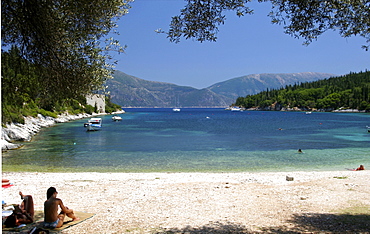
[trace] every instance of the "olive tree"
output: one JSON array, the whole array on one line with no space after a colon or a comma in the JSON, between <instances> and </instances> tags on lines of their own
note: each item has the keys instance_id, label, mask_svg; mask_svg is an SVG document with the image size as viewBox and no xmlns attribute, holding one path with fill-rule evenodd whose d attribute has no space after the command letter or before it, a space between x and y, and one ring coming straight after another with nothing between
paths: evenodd
<instances>
[{"instance_id":1,"label":"olive tree","mask_svg":"<svg viewBox=\"0 0 370 234\"><path fill-rule=\"evenodd\" d=\"M109 51L114 50L122 52L123 48L113 38L108 38L116 26L116 22L120 17L128 12L130 0L111 0L107 1L97 0L6 0L1 2L1 12L2 44L5 48L14 45L19 46L22 57L38 67L39 76L43 89L40 95L50 101L65 98L72 98L99 88L110 75L110 66L114 63L110 61Z\"/></svg>"},{"instance_id":2,"label":"olive tree","mask_svg":"<svg viewBox=\"0 0 370 234\"><path fill-rule=\"evenodd\" d=\"M310 43L327 30L337 30L342 37L359 36L365 38L367 44L362 47L368 51L370 40L370 0L263 0L257 0L260 2L272 2L272 8L269 15L273 23L283 25L286 33L295 37L304 38L306 45ZM248 4L252 0L187 0L187 3L181 11L179 15L173 17L171 22L169 31L165 32L172 42L179 42L182 37L187 39L192 38L201 42L206 41L217 41L218 26L224 23L226 19L225 14L226 11L235 11L238 16L242 16L248 14L253 14L253 9L248 8Z\"/></svg>"}]
</instances>

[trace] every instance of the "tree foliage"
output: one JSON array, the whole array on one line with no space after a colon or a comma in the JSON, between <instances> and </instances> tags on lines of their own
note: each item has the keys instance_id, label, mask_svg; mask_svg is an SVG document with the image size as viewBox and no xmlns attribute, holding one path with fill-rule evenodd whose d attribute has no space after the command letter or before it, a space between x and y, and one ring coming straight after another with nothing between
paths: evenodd
<instances>
[{"instance_id":1,"label":"tree foliage","mask_svg":"<svg viewBox=\"0 0 370 234\"><path fill-rule=\"evenodd\" d=\"M17 45L20 49L20 56L33 65L39 74L43 88L41 95L45 100L54 101L64 98L72 98L99 88L110 75L110 69L107 63L109 59L108 50L115 50L122 51L117 41L112 39L104 42L105 38L116 25L116 20L127 12L130 0L112 0L108 1L94 0L81 0L77 1L67 0L56 0L52 1L40 0L10 0L1 2L2 22L2 46Z\"/></svg>"},{"instance_id":2,"label":"tree foliage","mask_svg":"<svg viewBox=\"0 0 370 234\"><path fill-rule=\"evenodd\" d=\"M87 105L85 96L81 95L76 96L73 98L65 98L54 101L52 106L49 103L42 94L48 89L43 83L42 73L38 72L38 67L21 57L20 50L14 46L7 52L2 52L1 57L1 91L2 123L12 123L10 122L24 123L24 116L31 116L36 117L38 113L46 116L57 117L57 114L67 111L71 114L85 113L92 114L94 111L94 107ZM106 104L108 108L107 112L115 111L121 107L110 103L110 99L106 99Z\"/></svg>"},{"instance_id":3,"label":"tree foliage","mask_svg":"<svg viewBox=\"0 0 370 234\"><path fill-rule=\"evenodd\" d=\"M181 10L181 14L172 18L172 19L168 36L172 42L179 42L181 37L185 37L186 39L195 38L200 42L207 41L216 41L218 29L218 25L224 24L226 19L224 11L228 10L232 10L236 11L238 16L241 16L245 14L250 14L253 12L245 5L252 0L188 0L188 4Z\"/></svg>"},{"instance_id":4,"label":"tree foliage","mask_svg":"<svg viewBox=\"0 0 370 234\"><path fill-rule=\"evenodd\" d=\"M297 107L306 110L314 109L331 110L342 108L346 108L364 110L370 111L370 71L354 73L345 76L293 85L289 85L284 88L264 91L254 95L249 95L245 97L239 97L236 101L235 105L242 106L246 108L264 108L271 109L273 105L276 109Z\"/></svg>"},{"instance_id":5,"label":"tree foliage","mask_svg":"<svg viewBox=\"0 0 370 234\"><path fill-rule=\"evenodd\" d=\"M348 37L357 35L365 38L368 45L370 42L370 1L366 0L330 0L326 1L318 0L257 0L260 2L272 2L272 10L269 14L274 24L283 24L286 33L295 37L304 38L306 45L310 43L327 30L338 30L341 37ZM247 6L251 0L188 0L187 5L183 8L178 16L174 16L167 34L171 41L175 42L179 42L181 37L185 37L186 39L193 38L201 42L206 41L215 41L217 38L218 26L225 23L225 12L229 10L236 11L237 16L242 16L246 14L252 14L254 11ZM369 45L362 46L367 50Z\"/></svg>"}]
</instances>

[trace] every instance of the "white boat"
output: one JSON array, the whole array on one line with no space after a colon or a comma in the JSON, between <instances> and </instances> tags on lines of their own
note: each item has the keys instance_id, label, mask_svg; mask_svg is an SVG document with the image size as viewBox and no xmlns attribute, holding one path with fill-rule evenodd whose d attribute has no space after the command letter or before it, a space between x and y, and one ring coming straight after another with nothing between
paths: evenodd
<instances>
[{"instance_id":1,"label":"white boat","mask_svg":"<svg viewBox=\"0 0 370 234\"><path fill-rule=\"evenodd\" d=\"M311 114L313 113L309 111L307 112L305 113L307 114Z\"/></svg>"},{"instance_id":2,"label":"white boat","mask_svg":"<svg viewBox=\"0 0 370 234\"><path fill-rule=\"evenodd\" d=\"M117 115L114 115L112 118L113 121L121 121L122 119L123 118Z\"/></svg>"},{"instance_id":3,"label":"white boat","mask_svg":"<svg viewBox=\"0 0 370 234\"><path fill-rule=\"evenodd\" d=\"M101 129L102 125L102 118L92 118L88 121L89 122L84 124L84 127L87 128L87 131L96 131Z\"/></svg>"},{"instance_id":4,"label":"white boat","mask_svg":"<svg viewBox=\"0 0 370 234\"><path fill-rule=\"evenodd\" d=\"M180 112L181 110L181 109L177 107L180 106L179 101L179 97L177 98L177 102L176 100L176 96L175 99L175 106L178 106L172 109L173 112Z\"/></svg>"},{"instance_id":5,"label":"white boat","mask_svg":"<svg viewBox=\"0 0 370 234\"><path fill-rule=\"evenodd\" d=\"M230 110L233 111L241 111L241 108L239 107L231 107Z\"/></svg>"}]
</instances>

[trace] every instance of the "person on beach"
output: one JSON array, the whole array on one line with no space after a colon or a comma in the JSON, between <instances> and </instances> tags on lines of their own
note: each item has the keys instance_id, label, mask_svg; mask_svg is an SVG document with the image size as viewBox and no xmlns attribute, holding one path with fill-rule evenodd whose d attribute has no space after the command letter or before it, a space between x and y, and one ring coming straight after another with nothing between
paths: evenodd
<instances>
[{"instance_id":1,"label":"person on beach","mask_svg":"<svg viewBox=\"0 0 370 234\"><path fill-rule=\"evenodd\" d=\"M19 205L14 206L14 210L12 214L5 220L4 225L7 227L16 227L22 224L26 224L33 223L34 221L34 208L33 197L30 195L25 195L24 196L22 192L19 192L20 197L21 195L22 203Z\"/></svg>"},{"instance_id":2,"label":"person on beach","mask_svg":"<svg viewBox=\"0 0 370 234\"><path fill-rule=\"evenodd\" d=\"M73 210L68 208L69 207L65 207L61 199L57 198L58 193L54 187L50 187L47 191L47 199L44 204L44 227L46 228L50 228L52 229L61 227L63 224L65 216L72 218L72 222L73 221L79 220L79 218L75 216ZM58 215L58 210L59 206L61 209L61 211Z\"/></svg>"},{"instance_id":3,"label":"person on beach","mask_svg":"<svg viewBox=\"0 0 370 234\"><path fill-rule=\"evenodd\" d=\"M360 165L356 170L356 171L365 170L364 166L362 165Z\"/></svg>"}]
</instances>

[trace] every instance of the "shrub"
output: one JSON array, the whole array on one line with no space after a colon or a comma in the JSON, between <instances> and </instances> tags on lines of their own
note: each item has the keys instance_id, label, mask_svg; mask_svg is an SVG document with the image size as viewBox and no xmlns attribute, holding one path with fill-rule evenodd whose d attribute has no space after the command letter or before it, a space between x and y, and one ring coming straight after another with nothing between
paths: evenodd
<instances>
[{"instance_id":1,"label":"shrub","mask_svg":"<svg viewBox=\"0 0 370 234\"><path fill-rule=\"evenodd\" d=\"M95 108L94 107L90 105L86 105L84 111L88 114L92 114L94 112Z\"/></svg>"}]
</instances>

